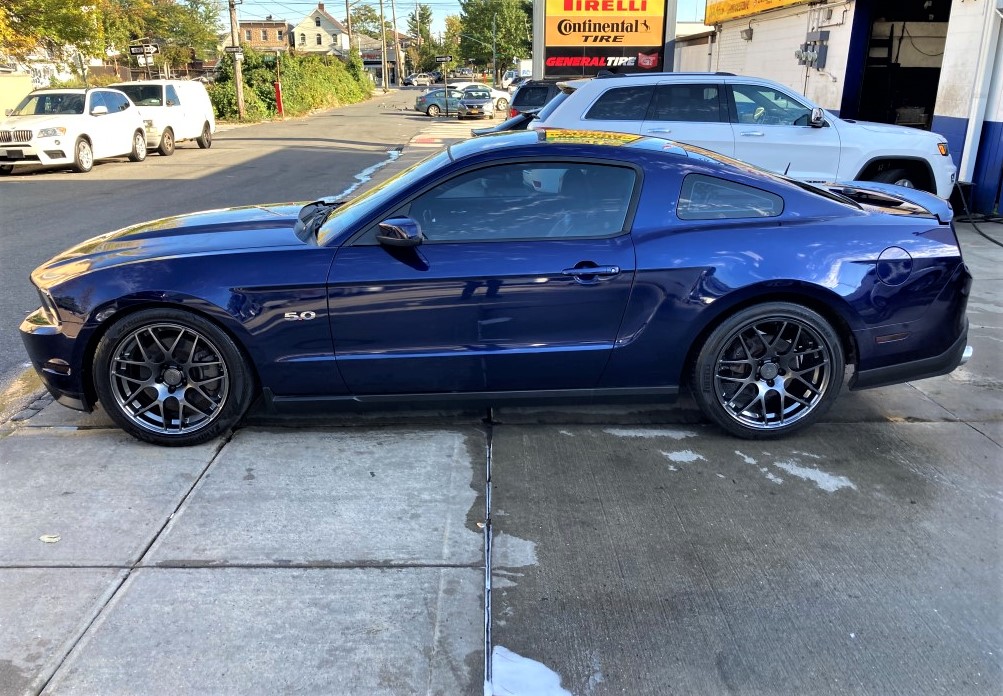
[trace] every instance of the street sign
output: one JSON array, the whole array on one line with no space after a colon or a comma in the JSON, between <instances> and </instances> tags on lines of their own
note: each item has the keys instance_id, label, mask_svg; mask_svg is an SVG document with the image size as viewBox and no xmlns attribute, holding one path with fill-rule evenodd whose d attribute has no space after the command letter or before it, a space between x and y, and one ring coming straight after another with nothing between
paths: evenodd
<instances>
[{"instance_id":1,"label":"street sign","mask_svg":"<svg viewBox=\"0 0 1003 696\"><path fill-rule=\"evenodd\" d=\"M452 62L453 58L449 55L445 55L441 56L436 56L434 60L438 63L445 63Z\"/></svg>"},{"instance_id":2,"label":"street sign","mask_svg":"<svg viewBox=\"0 0 1003 696\"><path fill-rule=\"evenodd\" d=\"M145 45L130 46L129 51L131 55L147 55L159 53L159 45L147 44Z\"/></svg>"},{"instance_id":3,"label":"street sign","mask_svg":"<svg viewBox=\"0 0 1003 696\"><path fill-rule=\"evenodd\" d=\"M238 53L242 52L242 46L226 46L223 50L227 53Z\"/></svg>"}]
</instances>

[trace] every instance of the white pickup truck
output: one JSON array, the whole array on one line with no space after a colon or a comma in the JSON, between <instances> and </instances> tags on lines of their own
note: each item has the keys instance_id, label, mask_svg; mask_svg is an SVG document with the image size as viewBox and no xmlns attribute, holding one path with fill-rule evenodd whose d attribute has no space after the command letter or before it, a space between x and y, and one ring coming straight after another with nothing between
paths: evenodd
<instances>
[{"instance_id":1,"label":"white pickup truck","mask_svg":"<svg viewBox=\"0 0 1003 696\"><path fill-rule=\"evenodd\" d=\"M612 131L657 136L705 148L751 164L809 182L875 181L922 189L948 199L958 175L944 136L915 128L839 118L782 85L768 80L721 73L608 74L560 83L561 91L529 126L535 129L555 128Z\"/></svg>"}]
</instances>

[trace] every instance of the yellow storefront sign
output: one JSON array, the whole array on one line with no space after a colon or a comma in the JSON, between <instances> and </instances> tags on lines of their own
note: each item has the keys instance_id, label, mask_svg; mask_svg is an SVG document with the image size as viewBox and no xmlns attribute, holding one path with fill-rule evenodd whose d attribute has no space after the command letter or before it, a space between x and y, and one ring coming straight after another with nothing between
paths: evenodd
<instances>
[{"instance_id":1,"label":"yellow storefront sign","mask_svg":"<svg viewBox=\"0 0 1003 696\"><path fill-rule=\"evenodd\" d=\"M545 42L547 47L560 46L656 46L664 44L664 20L665 0L546 0L546 27Z\"/></svg>"},{"instance_id":2,"label":"yellow storefront sign","mask_svg":"<svg viewBox=\"0 0 1003 696\"><path fill-rule=\"evenodd\" d=\"M704 24L711 25L734 19L751 16L764 11L807 3L810 0L707 0L705 12Z\"/></svg>"}]
</instances>

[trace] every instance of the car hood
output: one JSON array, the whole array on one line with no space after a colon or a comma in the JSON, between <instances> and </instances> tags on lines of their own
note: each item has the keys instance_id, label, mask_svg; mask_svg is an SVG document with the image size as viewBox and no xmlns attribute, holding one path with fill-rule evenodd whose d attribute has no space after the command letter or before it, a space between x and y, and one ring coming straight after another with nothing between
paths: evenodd
<instances>
[{"instance_id":1,"label":"car hood","mask_svg":"<svg viewBox=\"0 0 1003 696\"><path fill-rule=\"evenodd\" d=\"M100 269L184 256L242 252L280 247L302 247L305 243L296 235L295 226L303 203L293 203L215 210L176 216L139 224L92 238L63 252L32 271L32 281L40 288L52 287L72 278Z\"/></svg>"},{"instance_id":2,"label":"car hood","mask_svg":"<svg viewBox=\"0 0 1003 696\"><path fill-rule=\"evenodd\" d=\"M943 138L939 138L933 133L910 127L876 122L862 121L848 119L844 119L846 122L854 124L869 131L884 135L918 137L919 136L925 136L943 141Z\"/></svg>"},{"instance_id":3,"label":"car hood","mask_svg":"<svg viewBox=\"0 0 1003 696\"><path fill-rule=\"evenodd\" d=\"M56 115L36 115L16 116L8 117L0 122L0 130L18 130L29 129L36 130L47 127L50 127L67 124L68 120L81 118L81 115L65 114L60 114Z\"/></svg>"}]
</instances>

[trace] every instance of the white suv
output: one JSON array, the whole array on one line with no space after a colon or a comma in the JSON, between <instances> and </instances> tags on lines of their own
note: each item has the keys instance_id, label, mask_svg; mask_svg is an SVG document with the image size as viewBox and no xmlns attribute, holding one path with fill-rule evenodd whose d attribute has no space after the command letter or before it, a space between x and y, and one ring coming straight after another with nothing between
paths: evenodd
<instances>
[{"instance_id":1,"label":"white suv","mask_svg":"<svg viewBox=\"0 0 1003 696\"><path fill-rule=\"evenodd\" d=\"M24 98L17 107L9 112L6 120L0 121L0 174L11 174L14 164L70 165L78 172L89 172L97 159L126 155L135 162L144 160L147 153L144 121L138 109L125 94L116 89L62 89L36 90Z\"/></svg>"},{"instance_id":2,"label":"white suv","mask_svg":"<svg viewBox=\"0 0 1003 696\"><path fill-rule=\"evenodd\" d=\"M768 80L721 73L666 73L637 75L605 75L561 83L562 90L529 127L536 129L554 128L611 131L657 136L702 147L766 169L811 182L870 180L917 188L948 198L958 175L942 135L907 127L837 118L783 85Z\"/></svg>"}]
</instances>

